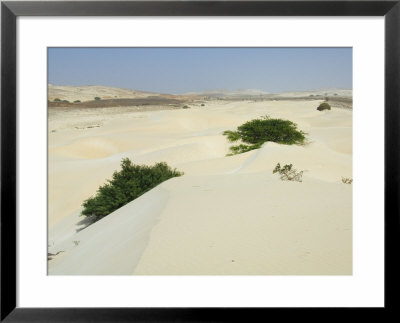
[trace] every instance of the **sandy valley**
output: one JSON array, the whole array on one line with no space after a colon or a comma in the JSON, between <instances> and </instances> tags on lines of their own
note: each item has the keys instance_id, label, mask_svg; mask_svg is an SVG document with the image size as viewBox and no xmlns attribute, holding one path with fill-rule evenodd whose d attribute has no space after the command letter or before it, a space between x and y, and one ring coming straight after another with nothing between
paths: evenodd
<instances>
[{"instance_id":1,"label":"sandy valley","mask_svg":"<svg viewBox=\"0 0 400 323\"><path fill-rule=\"evenodd\" d=\"M342 177L352 178L352 109L333 106L330 111L316 111L317 106L324 100L306 93L298 99L288 97L260 99L220 99L209 97L187 103L187 109L173 107L133 106L93 108L49 108L48 117L48 250L49 254L48 271L49 275L352 275L352 185L342 183ZM83 201L96 193L97 188L110 178L124 157L130 158L134 163L150 165L162 161L184 172L183 176L170 179L92 225L80 214ZM265 115L294 121L307 135L307 143L303 145L283 145L267 141L260 149L228 157L230 144L222 132L234 129L245 122ZM304 170L303 182L283 181L272 171L277 163L292 164L297 170ZM88 98L96 94L84 92ZM112 92L106 94L115 97Z\"/></svg>"}]
</instances>

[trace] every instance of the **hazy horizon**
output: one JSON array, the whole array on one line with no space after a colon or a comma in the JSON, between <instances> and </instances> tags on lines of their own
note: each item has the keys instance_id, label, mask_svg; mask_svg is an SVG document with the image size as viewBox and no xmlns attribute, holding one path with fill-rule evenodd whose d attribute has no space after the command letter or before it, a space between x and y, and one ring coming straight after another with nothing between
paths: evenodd
<instances>
[{"instance_id":1,"label":"hazy horizon","mask_svg":"<svg viewBox=\"0 0 400 323\"><path fill-rule=\"evenodd\" d=\"M48 83L60 86L105 86L160 93L181 94L193 92L256 90L272 93L309 91L335 88L340 89L352 89L352 48L200 48L48 48Z\"/></svg>"},{"instance_id":2,"label":"hazy horizon","mask_svg":"<svg viewBox=\"0 0 400 323\"><path fill-rule=\"evenodd\" d=\"M48 85L64 87L89 87L94 86L103 87L118 88L124 90L134 90L140 92L144 92L164 94L182 95L189 94L213 93L224 92L228 93L232 92L249 91L261 91L266 93L264 94L277 94L287 92L311 92L315 91L316 92L320 91L333 90L352 90L352 88L339 88L339 87L312 89L299 90L285 91L274 92L257 89L211 89L203 91L189 91L182 93L178 93L158 92L149 90L145 90L136 88L131 88L123 87L111 86L100 84L85 84L81 85L61 84L55 84L49 82Z\"/></svg>"}]
</instances>

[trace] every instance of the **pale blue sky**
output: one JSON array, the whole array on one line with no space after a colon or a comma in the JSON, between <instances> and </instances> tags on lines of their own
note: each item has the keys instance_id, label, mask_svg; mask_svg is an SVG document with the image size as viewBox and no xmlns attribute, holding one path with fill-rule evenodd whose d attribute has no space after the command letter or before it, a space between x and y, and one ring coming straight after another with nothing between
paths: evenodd
<instances>
[{"instance_id":1,"label":"pale blue sky","mask_svg":"<svg viewBox=\"0 0 400 323\"><path fill-rule=\"evenodd\" d=\"M48 48L48 82L57 85L101 85L156 92L177 94L194 91L252 89L259 89L269 92L298 91L331 88L352 89L352 48L347 48Z\"/></svg>"}]
</instances>

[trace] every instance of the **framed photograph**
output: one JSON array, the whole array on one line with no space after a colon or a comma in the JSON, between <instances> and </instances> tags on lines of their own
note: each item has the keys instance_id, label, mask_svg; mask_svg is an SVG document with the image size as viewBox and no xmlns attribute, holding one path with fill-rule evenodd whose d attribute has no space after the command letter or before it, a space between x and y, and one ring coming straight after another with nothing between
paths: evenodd
<instances>
[{"instance_id":1,"label":"framed photograph","mask_svg":"<svg viewBox=\"0 0 400 323\"><path fill-rule=\"evenodd\" d=\"M1 320L7 322L49 321L53 322L220 321L241 321L271 311L302 313L306 309L336 310L363 309L369 317L393 314L397 307L393 291L400 287L395 259L399 251L399 120L400 1L139 1L43 2L3 1L1 7L2 36L1 135Z\"/></svg>"}]
</instances>

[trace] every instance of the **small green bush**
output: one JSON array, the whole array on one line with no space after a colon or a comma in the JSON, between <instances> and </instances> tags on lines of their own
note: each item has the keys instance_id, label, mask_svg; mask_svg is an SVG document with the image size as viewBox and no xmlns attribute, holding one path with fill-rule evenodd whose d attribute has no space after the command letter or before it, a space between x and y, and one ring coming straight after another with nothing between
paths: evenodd
<instances>
[{"instance_id":1,"label":"small green bush","mask_svg":"<svg viewBox=\"0 0 400 323\"><path fill-rule=\"evenodd\" d=\"M62 101L58 98L56 98L55 97L54 102L60 102Z\"/></svg>"},{"instance_id":2,"label":"small green bush","mask_svg":"<svg viewBox=\"0 0 400 323\"><path fill-rule=\"evenodd\" d=\"M68 100L62 100L62 102L66 103L70 103L69 102Z\"/></svg>"},{"instance_id":3,"label":"small green bush","mask_svg":"<svg viewBox=\"0 0 400 323\"><path fill-rule=\"evenodd\" d=\"M317 108L318 111L329 110L331 110L331 106L326 102L324 102L320 104Z\"/></svg>"},{"instance_id":4,"label":"small green bush","mask_svg":"<svg viewBox=\"0 0 400 323\"><path fill-rule=\"evenodd\" d=\"M259 119L255 119L247 122L238 127L236 131L228 130L223 132L229 141L234 142L240 140L247 145L234 146L230 148L233 154L241 153L260 148L264 142L270 141L282 144L303 144L306 138L305 137L306 133L300 130L297 130L297 125L291 121L280 119L273 119L266 116Z\"/></svg>"},{"instance_id":5,"label":"small green bush","mask_svg":"<svg viewBox=\"0 0 400 323\"><path fill-rule=\"evenodd\" d=\"M204 105L206 104L201 104L202 107L206 106Z\"/></svg>"},{"instance_id":6,"label":"small green bush","mask_svg":"<svg viewBox=\"0 0 400 323\"><path fill-rule=\"evenodd\" d=\"M278 163L273 171L273 175L274 174L278 172L281 176L280 177L281 180L295 181L302 182L302 176L304 171L298 171L295 169L293 169L293 165L291 164L281 167L280 163Z\"/></svg>"},{"instance_id":7,"label":"small green bush","mask_svg":"<svg viewBox=\"0 0 400 323\"><path fill-rule=\"evenodd\" d=\"M190 107L186 105L185 105L181 108L184 109L189 109Z\"/></svg>"},{"instance_id":8,"label":"small green bush","mask_svg":"<svg viewBox=\"0 0 400 323\"><path fill-rule=\"evenodd\" d=\"M83 207L82 215L94 218L94 222L109 214L140 196L161 183L171 178L184 175L183 173L171 168L164 162L157 163L153 166L139 165L134 165L128 157L121 160L121 170L113 173L112 179L102 186L99 187L96 195L85 200L82 205Z\"/></svg>"},{"instance_id":9,"label":"small green bush","mask_svg":"<svg viewBox=\"0 0 400 323\"><path fill-rule=\"evenodd\" d=\"M74 103L80 103L82 101L78 100L75 100Z\"/></svg>"},{"instance_id":10,"label":"small green bush","mask_svg":"<svg viewBox=\"0 0 400 323\"><path fill-rule=\"evenodd\" d=\"M99 97L95 97L94 100L101 100L101 98Z\"/></svg>"}]
</instances>

